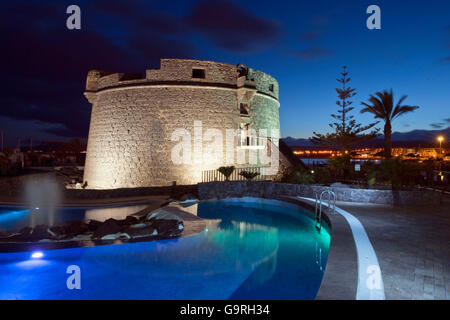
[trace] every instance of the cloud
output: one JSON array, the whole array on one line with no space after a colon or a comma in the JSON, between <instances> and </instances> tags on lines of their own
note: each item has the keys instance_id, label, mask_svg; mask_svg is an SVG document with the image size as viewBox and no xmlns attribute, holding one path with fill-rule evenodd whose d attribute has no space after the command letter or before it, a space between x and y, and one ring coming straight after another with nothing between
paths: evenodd
<instances>
[{"instance_id":1,"label":"cloud","mask_svg":"<svg viewBox=\"0 0 450 320\"><path fill-rule=\"evenodd\" d=\"M443 29L445 30L447 34L447 38L445 46L446 48L450 48L450 24ZM440 62L446 63L450 62L450 56L448 56L441 59L440 58Z\"/></svg>"},{"instance_id":2,"label":"cloud","mask_svg":"<svg viewBox=\"0 0 450 320\"><path fill-rule=\"evenodd\" d=\"M142 13L144 8L139 1L135 1L131 0L132 1L114 0L98 0L92 1L89 2L89 6L88 10L107 15L118 17L124 17L129 16L138 15Z\"/></svg>"},{"instance_id":3,"label":"cloud","mask_svg":"<svg viewBox=\"0 0 450 320\"><path fill-rule=\"evenodd\" d=\"M160 58L194 58L196 47L191 36L204 35L218 47L231 51L245 53L264 49L278 39L281 33L280 27L272 21L253 14L233 2L218 0L197 2L185 12L161 11L162 5L142 0L121 1L117 0L91 0L80 6L82 10L82 30L66 30L65 23L66 2L18 0L0 4L1 9L8 14L0 19L0 41L2 48L0 58L4 63L0 80L2 91L0 98L0 117L19 122L26 121L38 131L66 137L87 137L91 107L83 95L87 72L92 69L116 72L137 72L144 73L145 69L159 67ZM47 124L36 126L33 121Z\"/></svg>"},{"instance_id":4,"label":"cloud","mask_svg":"<svg viewBox=\"0 0 450 320\"><path fill-rule=\"evenodd\" d=\"M447 119L444 119L442 120L448 123L450 123L450 118L445 118Z\"/></svg>"},{"instance_id":5,"label":"cloud","mask_svg":"<svg viewBox=\"0 0 450 320\"><path fill-rule=\"evenodd\" d=\"M278 38L281 32L279 26L270 20L255 16L230 1L215 0L211 1L199 1L194 7L193 10L185 19L186 24L195 30L204 34L214 43L219 47L230 51L241 52L249 52L261 50L272 43Z\"/></svg>"},{"instance_id":6,"label":"cloud","mask_svg":"<svg viewBox=\"0 0 450 320\"><path fill-rule=\"evenodd\" d=\"M143 17L138 20L136 26L141 32L150 31L161 34L168 35L176 35L185 34L190 31L183 22L181 18L168 13L160 12L149 14Z\"/></svg>"},{"instance_id":7,"label":"cloud","mask_svg":"<svg viewBox=\"0 0 450 320\"><path fill-rule=\"evenodd\" d=\"M0 41L4 50L0 50L0 59L6 62L2 68L0 104L5 107L0 108L0 115L16 120L35 121L51 124L47 126L39 126L40 131L66 137L87 137L91 107L83 95L87 72L92 69L97 69L116 72L143 72L147 68L159 67L160 57L180 57L194 53L193 45L174 39L169 39L143 28L140 32L135 31L125 36L118 37L113 33L101 32L103 19L97 19L94 11L87 13L81 30L71 31L66 29L63 20L61 25L61 12L65 13L64 4L49 2L31 3L27 1L19 1L9 5L8 14L0 22ZM107 7L108 14L121 11L119 7ZM115 23L115 18L108 18L109 23ZM131 25L136 22L130 20Z\"/></svg>"},{"instance_id":8,"label":"cloud","mask_svg":"<svg viewBox=\"0 0 450 320\"><path fill-rule=\"evenodd\" d=\"M143 60L146 59L152 61L159 61L160 58L189 58L193 56L195 49L189 42L185 42L180 40L164 38L157 34L151 32L144 34L135 34L129 41L130 47L138 52ZM142 68L146 67L147 63L143 63Z\"/></svg>"},{"instance_id":9,"label":"cloud","mask_svg":"<svg viewBox=\"0 0 450 320\"><path fill-rule=\"evenodd\" d=\"M440 129L444 127L444 123L433 123L429 125L431 126L431 127L435 129Z\"/></svg>"},{"instance_id":10,"label":"cloud","mask_svg":"<svg viewBox=\"0 0 450 320\"><path fill-rule=\"evenodd\" d=\"M311 48L302 50L300 50L293 52L293 55L303 59L306 60L316 60L329 57L335 55L330 50L322 48L316 47L315 48Z\"/></svg>"}]
</instances>

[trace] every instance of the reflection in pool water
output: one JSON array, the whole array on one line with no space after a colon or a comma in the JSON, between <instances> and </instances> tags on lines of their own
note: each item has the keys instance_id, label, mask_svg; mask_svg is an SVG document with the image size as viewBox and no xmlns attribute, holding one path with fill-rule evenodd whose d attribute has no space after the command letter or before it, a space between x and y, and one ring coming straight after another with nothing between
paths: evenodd
<instances>
[{"instance_id":1,"label":"reflection in pool water","mask_svg":"<svg viewBox=\"0 0 450 320\"><path fill-rule=\"evenodd\" d=\"M30 259L31 252L7 253L0 254L0 299L313 299L320 285L327 259L330 236L325 227L320 234L315 230L313 220L299 213L300 208L288 208L272 205L252 203L206 202L198 204L198 215L207 220L207 227L203 233L181 239L43 251L44 256L40 259ZM81 290L68 290L65 284L69 275L65 272L70 265L78 265L81 271Z\"/></svg>"},{"instance_id":2,"label":"reflection in pool water","mask_svg":"<svg viewBox=\"0 0 450 320\"><path fill-rule=\"evenodd\" d=\"M76 220L83 220L87 222L92 219L94 220L103 221L110 218L123 219L128 215L135 213L147 207L147 205L133 205L127 206L101 208L56 208L54 212L51 215L46 208L40 207L35 207L31 209L28 209L16 207L0 207L0 229L13 230L18 230L24 227L29 226L33 227L40 224L55 225L64 222Z\"/></svg>"}]
</instances>

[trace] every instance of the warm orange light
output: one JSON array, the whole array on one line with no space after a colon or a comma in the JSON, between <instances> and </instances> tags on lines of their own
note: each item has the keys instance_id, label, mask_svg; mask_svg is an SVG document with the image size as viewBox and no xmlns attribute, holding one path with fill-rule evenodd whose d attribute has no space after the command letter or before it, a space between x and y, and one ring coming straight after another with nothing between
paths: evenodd
<instances>
[{"instance_id":1,"label":"warm orange light","mask_svg":"<svg viewBox=\"0 0 450 320\"><path fill-rule=\"evenodd\" d=\"M440 143L441 142L444 140L444 137L442 136L438 136L437 139Z\"/></svg>"}]
</instances>

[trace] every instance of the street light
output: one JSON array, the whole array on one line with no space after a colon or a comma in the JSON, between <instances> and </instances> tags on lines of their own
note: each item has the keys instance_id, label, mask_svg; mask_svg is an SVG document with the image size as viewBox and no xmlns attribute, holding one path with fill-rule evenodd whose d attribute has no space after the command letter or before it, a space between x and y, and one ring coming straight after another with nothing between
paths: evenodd
<instances>
[{"instance_id":1,"label":"street light","mask_svg":"<svg viewBox=\"0 0 450 320\"><path fill-rule=\"evenodd\" d=\"M442 136L438 136L437 139L439 142L440 146L439 153L440 151L440 156L442 156L442 141L444 141L444 137ZM441 182L442 180L442 161L439 161L439 176L441 176Z\"/></svg>"},{"instance_id":2,"label":"street light","mask_svg":"<svg viewBox=\"0 0 450 320\"><path fill-rule=\"evenodd\" d=\"M442 141L444 141L444 137L442 136L438 136L437 139L439 142L440 147L439 150L440 150L440 154L442 154Z\"/></svg>"}]
</instances>

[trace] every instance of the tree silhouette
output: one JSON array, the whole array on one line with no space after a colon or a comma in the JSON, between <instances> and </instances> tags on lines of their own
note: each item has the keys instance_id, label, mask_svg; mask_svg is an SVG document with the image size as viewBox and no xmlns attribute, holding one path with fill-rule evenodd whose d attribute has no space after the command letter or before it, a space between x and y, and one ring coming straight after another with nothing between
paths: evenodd
<instances>
[{"instance_id":1,"label":"tree silhouette","mask_svg":"<svg viewBox=\"0 0 450 320\"><path fill-rule=\"evenodd\" d=\"M385 122L384 129L384 153L385 159L391 159L392 141L391 137L392 129L392 121L396 118L406 113L411 112L419 108L418 106L401 105L407 97L406 95L402 96L394 107L394 99L392 89L388 93L387 89L382 92L375 92L376 97L371 94L368 100L369 103L363 102L360 103L366 107L360 111L364 113L368 112L373 114L376 119L380 119Z\"/></svg>"},{"instance_id":2,"label":"tree silhouette","mask_svg":"<svg viewBox=\"0 0 450 320\"><path fill-rule=\"evenodd\" d=\"M333 133L320 134L320 133L313 132L313 137L309 138L311 142L317 145L321 145L331 147L336 147L340 149L344 152L349 151L352 145L372 139L376 136L379 129L375 129L368 133L363 133L366 131L374 127L378 122L372 123L365 126L356 122L353 115L349 113L355 108L351 106L352 102L348 99L356 95L355 89L348 86L348 82L352 79L348 75L346 66L344 66L341 75L343 77L336 79L343 86L340 88L335 88L339 99L335 102L338 106L338 112L330 115L336 121L328 125L335 130Z\"/></svg>"}]
</instances>

